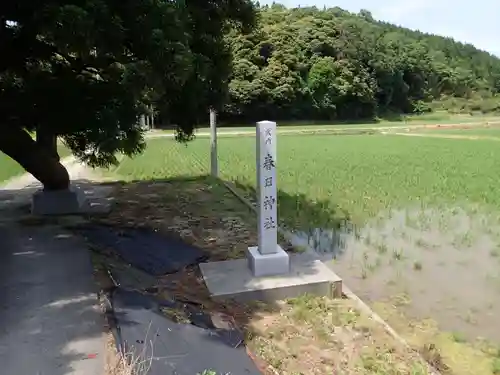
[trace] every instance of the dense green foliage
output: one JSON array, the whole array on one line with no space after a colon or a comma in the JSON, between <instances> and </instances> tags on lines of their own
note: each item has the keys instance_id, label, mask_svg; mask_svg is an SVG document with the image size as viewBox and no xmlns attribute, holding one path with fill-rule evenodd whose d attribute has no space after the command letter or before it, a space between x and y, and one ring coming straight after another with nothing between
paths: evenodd
<instances>
[{"instance_id":1,"label":"dense green foliage","mask_svg":"<svg viewBox=\"0 0 500 375\"><path fill-rule=\"evenodd\" d=\"M143 132L137 119L154 105L161 121L178 125L180 139L188 139L196 123L206 123L209 106L218 109L223 119L243 121L267 118L279 120L310 120L371 119L381 115L426 112L431 103L440 100L444 109L491 112L500 108L497 96L500 89L500 60L469 45L460 44L450 39L424 34L373 20L369 12L363 11L356 15L337 8L321 10L314 8L289 9L278 5L255 8L251 0L166 1L162 0L86 0L48 1L21 0L1 3L0 11L0 148L32 173L36 168L38 178L45 174L39 164L47 164L38 152L44 148L43 142L32 148L26 130L46 135L45 141L60 135L75 155L93 165L107 165L115 161L116 151L132 156L144 148ZM254 27L257 12L258 26Z\"/></svg>"},{"instance_id":2,"label":"dense green foliage","mask_svg":"<svg viewBox=\"0 0 500 375\"><path fill-rule=\"evenodd\" d=\"M115 152L119 151L131 155L141 151L144 144L138 119L154 103L159 111L180 127L180 135L189 135L198 115L206 112L209 106L220 107L225 99L230 68L231 54L223 39L229 27L241 31L254 25L255 12L251 0L166 1L162 0L76 0L57 1L15 0L0 3L0 131L14 133L20 140L19 129L60 135L77 156L93 165L106 165L115 161Z\"/></svg>"},{"instance_id":3,"label":"dense green foliage","mask_svg":"<svg viewBox=\"0 0 500 375\"><path fill-rule=\"evenodd\" d=\"M429 102L445 99L444 109L475 111L483 109L489 112L500 109L500 100L494 97L500 90L500 59L466 44L456 42L452 39L421 33L374 20L368 11L353 14L338 8L320 10L315 7L288 9L280 5L260 7L260 24L252 34L246 35L233 31L226 37L233 50L233 71L230 83L230 101L222 115L228 120L282 119L345 119L368 118L395 113L420 113L429 110ZM478 99L489 98L488 108L465 104Z\"/></svg>"}]
</instances>

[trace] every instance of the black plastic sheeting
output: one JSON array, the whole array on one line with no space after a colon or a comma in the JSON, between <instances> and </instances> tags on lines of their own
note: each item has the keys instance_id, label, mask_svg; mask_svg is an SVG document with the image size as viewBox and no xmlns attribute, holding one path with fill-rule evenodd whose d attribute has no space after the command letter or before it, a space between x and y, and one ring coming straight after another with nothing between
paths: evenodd
<instances>
[{"instance_id":1,"label":"black plastic sheeting","mask_svg":"<svg viewBox=\"0 0 500 375\"><path fill-rule=\"evenodd\" d=\"M200 374L207 370L211 370L218 374L245 375L262 375L246 351L241 332L235 329L219 329L214 326L210 316L200 311L196 311L195 306L183 305L191 323L177 323L162 314L161 308L179 309L179 304L174 301L158 301L153 298L138 292L116 288L111 295L111 301L117 346L122 353L130 355L144 367L149 367L148 375L189 375Z\"/></svg>"},{"instance_id":2,"label":"black plastic sheeting","mask_svg":"<svg viewBox=\"0 0 500 375\"><path fill-rule=\"evenodd\" d=\"M145 290L150 289L158 284L157 278L124 262L108 258L106 263L109 271L113 279L117 286L127 289L132 289Z\"/></svg>"},{"instance_id":3,"label":"black plastic sheeting","mask_svg":"<svg viewBox=\"0 0 500 375\"><path fill-rule=\"evenodd\" d=\"M196 264L206 259L206 254L200 249L175 238L168 237L156 232L147 229L125 228L115 228L110 226L98 225L90 225L79 228L79 231L91 242L98 246L114 250L128 263L154 276L159 276L176 272L190 265Z\"/></svg>"}]
</instances>

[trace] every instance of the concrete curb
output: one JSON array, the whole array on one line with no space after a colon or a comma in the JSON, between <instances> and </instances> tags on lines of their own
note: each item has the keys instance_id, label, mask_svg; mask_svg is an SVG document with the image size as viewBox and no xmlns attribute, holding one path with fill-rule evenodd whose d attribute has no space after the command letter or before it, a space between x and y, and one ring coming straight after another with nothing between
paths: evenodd
<instances>
[{"instance_id":1,"label":"concrete curb","mask_svg":"<svg viewBox=\"0 0 500 375\"><path fill-rule=\"evenodd\" d=\"M386 135L394 135L399 136L416 137L429 138L446 139L469 140L481 140L500 141L500 137L482 136L478 135L464 136L456 134L448 134L448 135L440 133L439 134L423 133L412 133L390 132L381 132L381 134Z\"/></svg>"},{"instance_id":2,"label":"concrete curb","mask_svg":"<svg viewBox=\"0 0 500 375\"><path fill-rule=\"evenodd\" d=\"M441 375L441 373L425 360L419 352L411 347L406 340L405 340L384 320L354 293L343 282L342 287L342 291L345 297L355 302L360 310L369 315L371 319L382 325L386 332L390 335L408 350L418 355L427 366L429 372L433 375ZM236 189L231 183L221 180L226 188L250 209L254 212L257 212L255 206ZM279 232L283 234L288 238L291 237L289 232L279 227ZM314 253L314 250L308 247L308 252Z\"/></svg>"}]
</instances>

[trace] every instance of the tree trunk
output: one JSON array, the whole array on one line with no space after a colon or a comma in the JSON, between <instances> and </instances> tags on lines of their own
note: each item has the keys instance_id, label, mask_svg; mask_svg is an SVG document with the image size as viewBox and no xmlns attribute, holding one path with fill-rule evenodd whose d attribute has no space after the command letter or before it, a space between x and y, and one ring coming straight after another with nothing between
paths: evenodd
<instances>
[{"instance_id":1,"label":"tree trunk","mask_svg":"<svg viewBox=\"0 0 500 375\"><path fill-rule=\"evenodd\" d=\"M5 127L0 136L0 150L20 164L26 171L30 173L43 184L45 190L59 190L68 189L70 181L68 173L66 169L59 161L59 157L57 153L57 145L53 143L53 138L44 140L39 143L35 142L29 134L24 130L13 125L12 127Z\"/></svg>"},{"instance_id":2,"label":"tree trunk","mask_svg":"<svg viewBox=\"0 0 500 375\"><path fill-rule=\"evenodd\" d=\"M58 161L61 161L57 150L57 136L51 132L47 131L42 128L38 128L36 134L36 142L40 149L44 149L47 153Z\"/></svg>"}]
</instances>

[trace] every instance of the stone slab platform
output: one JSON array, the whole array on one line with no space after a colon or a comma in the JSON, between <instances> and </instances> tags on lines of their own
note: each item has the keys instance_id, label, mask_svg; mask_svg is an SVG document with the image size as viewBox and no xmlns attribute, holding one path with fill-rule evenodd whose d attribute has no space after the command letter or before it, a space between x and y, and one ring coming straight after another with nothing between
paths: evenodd
<instances>
[{"instance_id":1,"label":"stone slab platform","mask_svg":"<svg viewBox=\"0 0 500 375\"><path fill-rule=\"evenodd\" d=\"M342 280L321 261L313 258L310 254L290 254L290 273L276 276L254 277L246 259L231 260L227 261L204 263L200 264L201 271L209 291L213 299L234 299L241 302L254 301L270 302L297 297L306 293L334 298L340 298L342 294Z\"/></svg>"}]
</instances>

